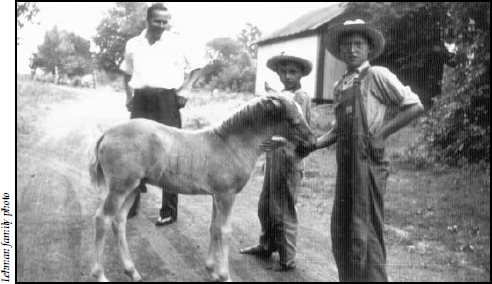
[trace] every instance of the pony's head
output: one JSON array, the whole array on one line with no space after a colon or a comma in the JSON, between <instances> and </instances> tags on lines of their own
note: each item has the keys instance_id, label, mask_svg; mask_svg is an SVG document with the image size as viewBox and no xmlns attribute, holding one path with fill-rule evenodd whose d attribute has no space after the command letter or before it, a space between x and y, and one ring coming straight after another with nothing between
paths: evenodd
<instances>
[{"instance_id":1,"label":"pony's head","mask_svg":"<svg viewBox=\"0 0 492 284\"><path fill-rule=\"evenodd\" d=\"M303 116L301 106L292 98L280 95L270 95L266 97L267 109L265 113L265 119L270 122L272 135L284 137L288 141L293 144L294 148L299 149L312 149L316 143L316 137L312 130ZM310 152L301 150L297 154L301 156L307 155Z\"/></svg>"},{"instance_id":2,"label":"pony's head","mask_svg":"<svg viewBox=\"0 0 492 284\"><path fill-rule=\"evenodd\" d=\"M267 137L278 136L284 137L291 145L295 149L310 149L316 144L316 138L314 134L306 121L303 117L300 105L291 98L281 95L273 94L264 97L260 97L252 100L240 110L222 123L216 130L219 135L224 136L247 132L253 134L261 133Z\"/></svg>"}]
</instances>

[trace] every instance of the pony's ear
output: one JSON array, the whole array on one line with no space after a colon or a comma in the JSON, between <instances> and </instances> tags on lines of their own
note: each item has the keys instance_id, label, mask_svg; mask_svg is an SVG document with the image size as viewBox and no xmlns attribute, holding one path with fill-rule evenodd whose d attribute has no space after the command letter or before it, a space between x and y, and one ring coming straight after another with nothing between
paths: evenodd
<instances>
[{"instance_id":1,"label":"pony's ear","mask_svg":"<svg viewBox=\"0 0 492 284\"><path fill-rule=\"evenodd\" d=\"M273 120L281 119L283 116L283 102L278 98L273 96L269 96L268 98L267 105L267 109L266 113L268 117L275 119Z\"/></svg>"},{"instance_id":2,"label":"pony's ear","mask_svg":"<svg viewBox=\"0 0 492 284\"><path fill-rule=\"evenodd\" d=\"M274 96L269 96L268 98L271 103L276 110L280 110L283 106L283 105L279 98L278 98Z\"/></svg>"}]
</instances>

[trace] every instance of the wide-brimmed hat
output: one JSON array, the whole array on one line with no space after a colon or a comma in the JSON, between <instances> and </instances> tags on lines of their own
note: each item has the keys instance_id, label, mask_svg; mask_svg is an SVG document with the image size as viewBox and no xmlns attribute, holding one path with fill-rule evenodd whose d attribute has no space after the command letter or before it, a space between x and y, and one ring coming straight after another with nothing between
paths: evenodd
<instances>
[{"instance_id":1,"label":"wide-brimmed hat","mask_svg":"<svg viewBox=\"0 0 492 284\"><path fill-rule=\"evenodd\" d=\"M301 66L303 70L303 76L306 76L311 72L312 68L312 64L309 60L294 56L290 55L286 55L283 51L281 54L273 57L268 60L266 64L268 68L274 71L275 72L277 72L277 68L279 64L292 63L293 63L297 64Z\"/></svg>"},{"instance_id":2,"label":"wide-brimmed hat","mask_svg":"<svg viewBox=\"0 0 492 284\"><path fill-rule=\"evenodd\" d=\"M342 35L349 33L359 33L364 35L368 37L372 44L373 49L368 56L368 60L372 60L376 58L382 54L384 50L385 44L385 39L381 31L372 25L366 23L360 19L350 20L346 21L342 24L337 25L332 27L327 30L328 36L327 40L326 47L331 54L338 59L342 60L340 53L339 44L339 40Z\"/></svg>"}]
</instances>

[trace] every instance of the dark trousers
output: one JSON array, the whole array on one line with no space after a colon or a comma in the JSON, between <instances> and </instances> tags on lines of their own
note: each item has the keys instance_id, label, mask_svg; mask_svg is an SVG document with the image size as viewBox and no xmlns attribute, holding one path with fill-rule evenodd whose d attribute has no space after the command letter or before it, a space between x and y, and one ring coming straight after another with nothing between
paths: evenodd
<instances>
[{"instance_id":1,"label":"dark trousers","mask_svg":"<svg viewBox=\"0 0 492 284\"><path fill-rule=\"evenodd\" d=\"M176 92L174 89L147 88L145 89L136 89L134 93L133 106L130 119L139 118L144 118L156 121L166 125L181 128L181 117L178 106ZM177 213L178 195L173 193L169 193L163 190L162 197L162 205L160 211L160 217L170 217L177 218ZM141 182L139 186L139 192L131 209L130 212L136 212L140 199L140 192L146 192L145 182Z\"/></svg>"}]
</instances>

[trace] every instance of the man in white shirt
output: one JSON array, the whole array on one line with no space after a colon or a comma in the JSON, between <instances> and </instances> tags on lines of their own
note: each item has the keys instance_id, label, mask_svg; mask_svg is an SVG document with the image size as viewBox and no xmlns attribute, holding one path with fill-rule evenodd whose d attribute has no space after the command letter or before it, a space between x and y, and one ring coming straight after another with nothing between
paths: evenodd
<instances>
[{"instance_id":1,"label":"man in white shirt","mask_svg":"<svg viewBox=\"0 0 492 284\"><path fill-rule=\"evenodd\" d=\"M189 61L190 57L186 52L187 47L178 34L169 31L171 15L165 6L159 3L147 8L147 28L140 35L130 39L126 44L124 60L119 68L125 73L125 88L127 96L126 105L131 114L131 118L147 118L171 126L181 128L181 117L179 109L185 106L186 98L179 95L185 90L190 89L195 81L199 78L201 67L190 65L196 62ZM171 224L177 220L177 195L163 191L162 200L162 205L156 226ZM140 197L139 193L129 213L129 217L136 215ZM143 179L138 187L141 192L146 192L145 179ZM186 81L184 79L187 66L191 71Z\"/></svg>"}]
</instances>

